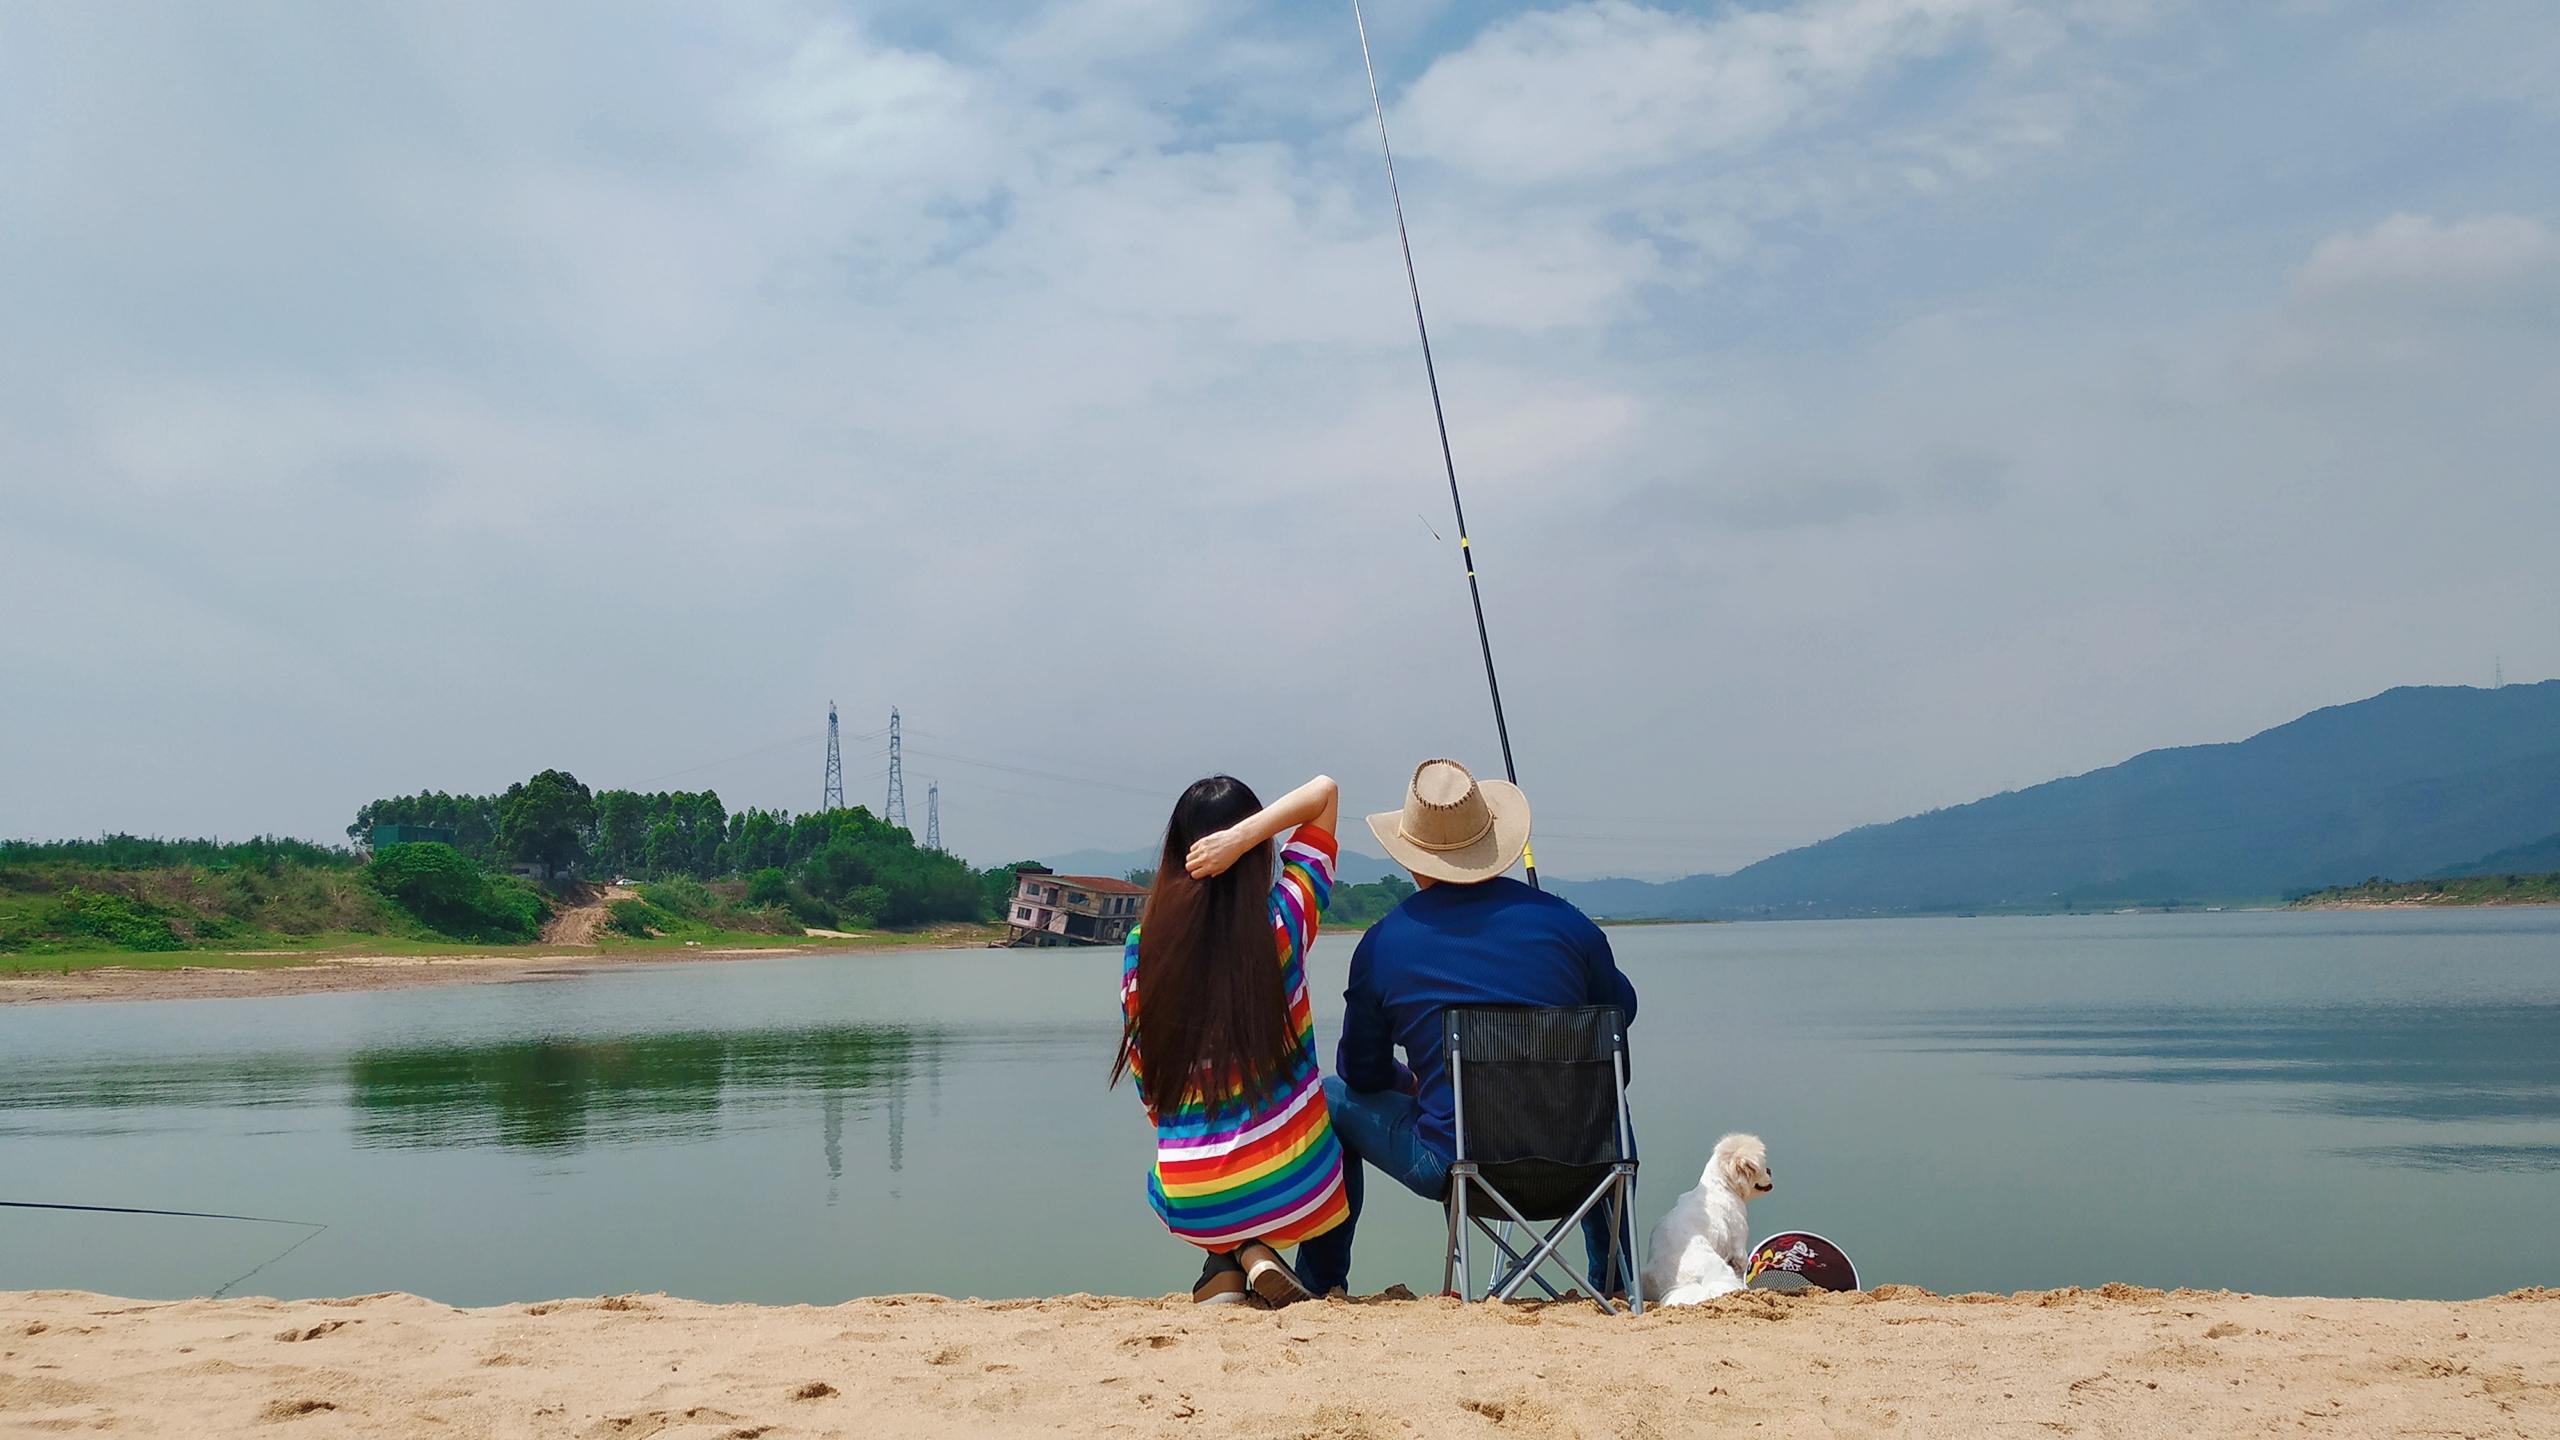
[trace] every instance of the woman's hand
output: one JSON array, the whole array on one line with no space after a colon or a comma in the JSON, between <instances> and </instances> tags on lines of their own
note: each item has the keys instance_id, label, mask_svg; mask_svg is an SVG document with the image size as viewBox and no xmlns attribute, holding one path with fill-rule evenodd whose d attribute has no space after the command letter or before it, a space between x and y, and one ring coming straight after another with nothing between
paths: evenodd
<instances>
[{"instance_id":1,"label":"woman's hand","mask_svg":"<svg viewBox=\"0 0 2560 1440\"><path fill-rule=\"evenodd\" d=\"M1194 879L1207 880L1223 873L1261 842L1243 825L1215 832L1196 841L1187 853L1186 872Z\"/></svg>"},{"instance_id":2,"label":"woman's hand","mask_svg":"<svg viewBox=\"0 0 2560 1440\"><path fill-rule=\"evenodd\" d=\"M1296 827L1314 822L1330 835L1338 818L1338 787L1332 779L1321 774L1241 823L1197 840L1186 854L1186 871L1193 879L1208 880L1225 872L1244 855Z\"/></svg>"}]
</instances>

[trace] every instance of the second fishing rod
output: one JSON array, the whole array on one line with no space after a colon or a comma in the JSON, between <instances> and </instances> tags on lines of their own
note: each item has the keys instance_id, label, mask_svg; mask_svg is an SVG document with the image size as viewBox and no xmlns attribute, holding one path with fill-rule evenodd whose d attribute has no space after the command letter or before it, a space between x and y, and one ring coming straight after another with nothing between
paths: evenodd
<instances>
[{"instance_id":1,"label":"second fishing rod","mask_svg":"<svg viewBox=\"0 0 2560 1440\"><path fill-rule=\"evenodd\" d=\"M1371 93L1405 268L1457 530L1460 548L1496 724L1506 779L1516 787L1519 783L1483 603L1439 386L1381 98L1359 0L1352 0L1363 60ZM1539 888L1533 844L1524 845L1522 860L1530 886Z\"/></svg>"}]
</instances>

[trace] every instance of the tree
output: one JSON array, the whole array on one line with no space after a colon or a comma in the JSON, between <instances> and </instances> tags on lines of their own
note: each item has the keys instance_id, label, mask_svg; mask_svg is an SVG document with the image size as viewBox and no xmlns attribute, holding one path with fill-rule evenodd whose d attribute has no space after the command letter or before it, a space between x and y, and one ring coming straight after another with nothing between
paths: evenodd
<instances>
[{"instance_id":1,"label":"tree","mask_svg":"<svg viewBox=\"0 0 2560 1440\"><path fill-rule=\"evenodd\" d=\"M596 795L596 862L603 871L616 874L637 872L644 868L649 828L649 798L628 790L607 790Z\"/></svg>"},{"instance_id":2,"label":"tree","mask_svg":"<svg viewBox=\"0 0 2560 1440\"><path fill-rule=\"evenodd\" d=\"M726 812L716 793L708 790L676 798L685 805L687 813L685 828L690 848L686 865L696 875L716 874L727 826Z\"/></svg>"},{"instance_id":3,"label":"tree","mask_svg":"<svg viewBox=\"0 0 2560 1440\"><path fill-rule=\"evenodd\" d=\"M651 875L663 877L686 873L689 865L689 844L674 818L661 816L649 829L645 849L645 867Z\"/></svg>"},{"instance_id":4,"label":"tree","mask_svg":"<svg viewBox=\"0 0 2560 1440\"><path fill-rule=\"evenodd\" d=\"M1128 882L1143 887L1152 887L1157 871L1150 867L1129 870L1124 877Z\"/></svg>"},{"instance_id":5,"label":"tree","mask_svg":"<svg viewBox=\"0 0 2560 1440\"><path fill-rule=\"evenodd\" d=\"M499 802L498 844L501 852L511 859L542 864L547 878L574 868L585 855L596 820L594 800L587 787L566 772L548 768L525 782L510 786Z\"/></svg>"}]
</instances>

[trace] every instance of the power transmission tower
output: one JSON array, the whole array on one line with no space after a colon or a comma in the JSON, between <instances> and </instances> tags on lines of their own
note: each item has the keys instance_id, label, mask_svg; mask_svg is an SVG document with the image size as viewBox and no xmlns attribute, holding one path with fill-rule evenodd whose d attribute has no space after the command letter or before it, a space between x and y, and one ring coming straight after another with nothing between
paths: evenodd
<instances>
[{"instance_id":1,"label":"power transmission tower","mask_svg":"<svg viewBox=\"0 0 2560 1440\"><path fill-rule=\"evenodd\" d=\"M908 828L907 809L903 778L900 718L898 710L893 706L888 735L888 753L887 792L883 819L900 828Z\"/></svg>"},{"instance_id":2,"label":"power transmission tower","mask_svg":"<svg viewBox=\"0 0 2560 1440\"><path fill-rule=\"evenodd\" d=\"M938 800L938 781L929 781L928 792L928 818L925 848L937 852L943 850L939 823Z\"/></svg>"},{"instance_id":3,"label":"power transmission tower","mask_svg":"<svg viewBox=\"0 0 2560 1440\"><path fill-rule=\"evenodd\" d=\"M2493 669L2493 688L2504 688L2502 656L2495 658Z\"/></svg>"},{"instance_id":4,"label":"power transmission tower","mask_svg":"<svg viewBox=\"0 0 2560 1440\"><path fill-rule=\"evenodd\" d=\"M827 739L824 783L821 811L842 810L844 804L837 710L831 700L827 721Z\"/></svg>"}]
</instances>

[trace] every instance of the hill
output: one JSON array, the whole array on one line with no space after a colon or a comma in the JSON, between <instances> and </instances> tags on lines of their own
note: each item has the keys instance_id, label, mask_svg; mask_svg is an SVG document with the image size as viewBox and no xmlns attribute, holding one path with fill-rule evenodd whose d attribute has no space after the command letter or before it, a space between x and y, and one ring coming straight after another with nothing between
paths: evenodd
<instances>
[{"instance_id":1,"label":"hill","mask_svg":"<svg viewBox=\"0 0 2560 1440\"><path fill-rule=\"evenodd\" d=\"M2550 837L2560 814L2560 680L2488 690L2456 687L2405 688L2319 711L2238 742L2150 751L2108 768L1844 834L1725 874L1657 884L1623 880L1559 882L1557 889L1597 915L1623 917L1832 916L2270 899L2386 875L2423 875Z\"/></svg>"},{"instance_id":2,"label":"hill","mask_svg":"<svg viewBox=\"0 0 2560 1440\"><path fill-rule=\"evenodd\" d=\"M2470 861L2446 867L2422 878L2433 879L2454 879L2484 876L2549 874L2560 871L2560 834L2553 834L2536 841L2503 849Z\"/></svg>"}]
</instances>

